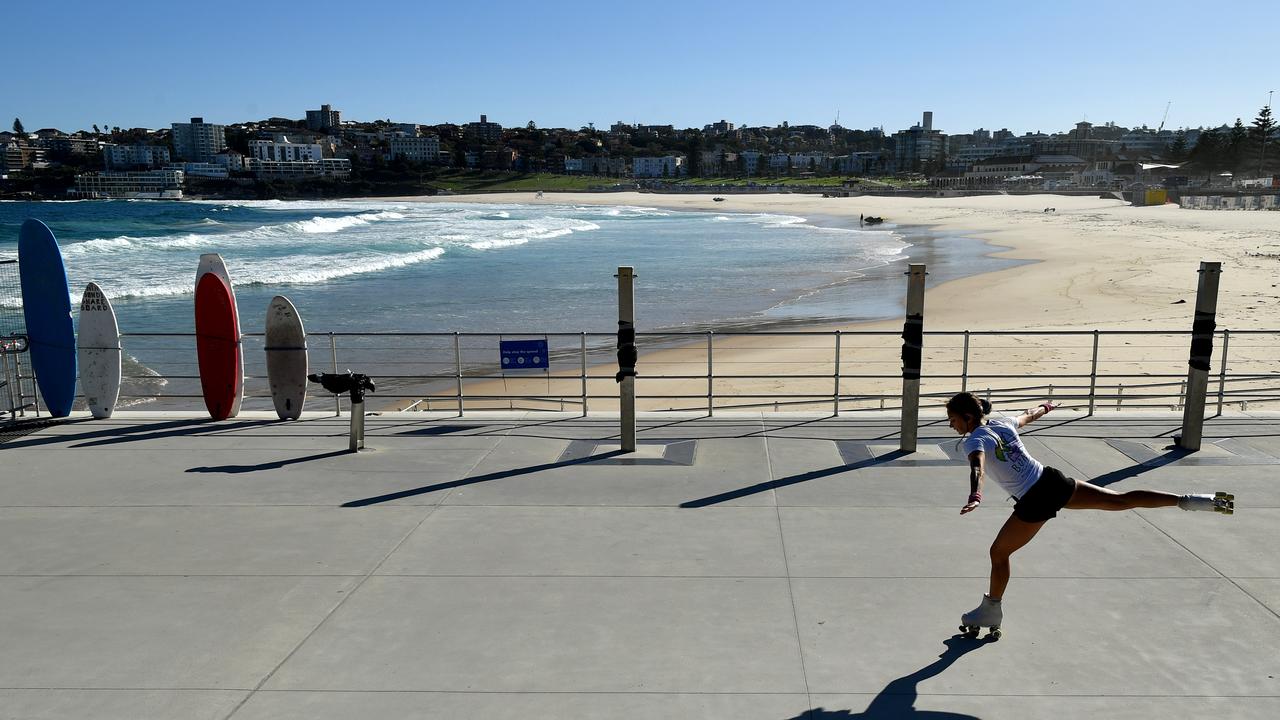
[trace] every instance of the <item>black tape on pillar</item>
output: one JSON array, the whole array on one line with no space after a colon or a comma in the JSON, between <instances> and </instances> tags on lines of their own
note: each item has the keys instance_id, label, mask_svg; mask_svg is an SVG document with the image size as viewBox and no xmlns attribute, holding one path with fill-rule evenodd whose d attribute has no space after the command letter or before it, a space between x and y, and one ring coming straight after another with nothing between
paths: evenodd
<instances>
[{"instance_id":1,"label":"black tape on pillar","mask_svg":"<svg viewBox=\"0 0 1280 720\"><path fill-rule=\"evenodd\" d=\"M903 341L902 354L903 367L902 372L903 379L919 379L921 375L923 335L923 316L919 314L907 315L904 325L902 336Z\"/></svg>"},{"instance_id":2,"label":"black tape on pillar","mask_svg":"<svg viewBox=\"0 0 1280 720\"><path fill-rule=\"evenodd\" d=\"M635 367L638 359L638 352L635 342L635 329L632 323L624 321L619 321L617 348L617 354L619 370L614 379L620 384L625 377L638 377Z\"/></svg>"},{"instance_id":3,"label":"black tape on pillar","mask_svg":"<svg viewBox=\"0 0 1280 720\"><path fill-rule=\"evenodd\" d=\"M1215 314L1210 312L1196 311L1194 318L1190 351L1189 366L1193 369L1209 372L1213 346L1213 335L1216 327Z\"/></svg>"}]
</instances>

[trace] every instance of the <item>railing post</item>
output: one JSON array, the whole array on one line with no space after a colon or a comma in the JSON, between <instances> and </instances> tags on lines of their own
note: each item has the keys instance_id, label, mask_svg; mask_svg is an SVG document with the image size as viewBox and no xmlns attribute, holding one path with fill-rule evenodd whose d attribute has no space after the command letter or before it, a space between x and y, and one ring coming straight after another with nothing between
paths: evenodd
<instances>
[{"instance_id":1,"label":"railing post","mask_svg":"<svg viewBox=\"0 0 1280 720\"><path fill-rule=\"evenodd\" d=\"M906 317L904 322L902 351L903 369L902 403L900 437L900 450L905 453L913 453L917 450L920 382L922 364L924 296L926 271L924 264L910 264L908 272L909 280L906 302Z\"/></svg>"},{"instance_id":2,"label":"railing post","mask_svg":"<svg viewBox=\"0 0 1280 720\"><path fill-rule=\"evenodd\" d=\"M1185 450L1198 451L1201 446L1208 379L1211 368L1212 350L1221 262L1201 262L1188 365L1188 389L1187 402L1184 410L1181 436L1176 439L1176 444Z\"/></svg>"},{"instance_id":3,"label":"railing post","mask_svg":"<svg viewBox=\"0 0 1280 720\"><path fill-rule=\"evenodd\" d=\"M8 352L0 351L0 362L3 366L4 385L7 393L10 415L11 413L11 421L16 419L17 416L15 406L13 391L13 384L10 375L10 365L8 359Z\"/></svg>"},{"instance_id":4,"label":"railing post","mask_svg":"<svg viewBox=\"0 0 1280 720\"><path fill-rule=\"evenodd\" d=\"M460 338L459 334L456 330L453 334L455 361L456 393L456 398L459 418L464 415L463 384L463 377L460 346Z\"/></svg>"},{"instance_id":5,"label":"railing post","mask_svg":"<svg viewBox=\"0 0 1280 720\"><path fill-rule=\"evenodd\" d=\"M634 268L629 266L619 266L616 276L618 283L618 349L619 371L617 378L619 385L620 430L620 448L622 452L634 452L636 448L636 437L635 366L638 359L638 351L635 341L634 292L633 288Z\"/></svg>"},{"instance_id":6,"label":"railing post","mask_svg":"<svg viewBox=\"0 0 1280 720\"><path fill-rule=\"evenodd\" d=\"M25 389L22 382L24 378L22 373L21 354L14 355L15 373L15 377L17 378L20 395L20 403L25 407ZM41 398L33 370L33 374L29 378L32 382L32 406L34 414L37 418L41 416ZM25 418L25 411L23 415Z\"/></svg>"},{"instance_id":7,"label":"railing post","mask_svg":"<svg viewBox=\"0 0 1280 720\"><path fill-rule=\"evenodd\" d=\"M1224 329L1223 334L1223 341L1218 393L1217 400L1217 415L1220 416L1223 410L1227 369L1227 357L1230 333L1229 329Z\"/></svg>"},{"instance_id":8,"label":"railing post","mask_svg":"<svg viewBox=\"0 0 1280 720\"><path fill-rule=\"evenodd\" d=\"M584 330L581 334L581 376L582 374L581 388L582 416L585 417L588 413L588 392L587 369L586 333Z\"/></svg>"},{"instance_id":9,"label":"railing post","mask_svg":"<svg viewBox=\"0 0 1280 720\"><path fill-rule=\"evenodd\" d=\"M1090 375L1089 406L1088 415L1092 416L1095 412L1097 372L1098 366L1099 343L1100 333L1096 328L1093 332L1093 341L1091 371Z\"/></svg>"},{"instance_id":10,"label":"railing post","mask_svg":"<svg viewBox=\"0 0 1280 720\"><path fill-rule=\"evenodd\" d=\"M709 417L713 415L714 407L714 396L713 347L713 339L714 331L707 331L707 376L708 380L707 387L707 413Z\"/></svg>"},{"instance_id":11,"label":"railing post","mask_svg":"<svg viewBox=\"0 0 1280 720\"><path fill-rule=\"evenodd\" d=\"M331 355L331 371L334 375L338 373L338 369L336 343L334 332L328 332ZM341 394L335 393L335 416L340 416L341 412Z\"/></svg>"},{"instance_id":12,"label":"railing post","mask_svg":"<svg viewBox=\"0 0 1280 720\"><path fill-rule=\"evenodd\" d=\"M1116 411L1121 411L1121 406L1124 387L1123 388L1123 383L1118 383L1117 387L1116 402Z\"/></svg>"},{"instance_id":13,"label":"railing post","mask_svg":"<svg viewBox=\"0 0 1280 720\"><path fill-rule=\"evenodd\" d=\"M838 416L840 412L840 378L841 356L841 340L842 336L840 330L835 330L835 348L834 361L833 384L833 415Z\"/></svg>"},{"instance_id":14,"label":"railing post","mask_svg":"<svg viewBox=\"0 0 1280 720\"><path fill-rule=\"evenodd\" d=\"M967 373L969 361L970 343L970 330L964 330L964 340L962 364L962 383L961 392L967 392Z\"/></svg>"}]
</instances>

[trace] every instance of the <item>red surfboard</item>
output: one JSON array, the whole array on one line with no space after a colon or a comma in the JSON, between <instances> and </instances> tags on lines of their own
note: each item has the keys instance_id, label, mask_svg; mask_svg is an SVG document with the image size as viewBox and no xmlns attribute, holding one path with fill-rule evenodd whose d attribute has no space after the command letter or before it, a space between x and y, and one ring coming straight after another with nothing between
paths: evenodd
<instances>
[{"instance_id":1,"label":"red surfboard","mask_svg":"<svg viewBox=\"0 0 1280 720\"><path fill-rule=\"evenodd\" d=\"M232 291L228 284L215 273L205 273L197 284L195 298L195 317L196 339L200 378L205 405L214 420L227 419L232 413L236 399L240 396L243 377L239 348L240 336Z\"/></svg>"}]
</instances>

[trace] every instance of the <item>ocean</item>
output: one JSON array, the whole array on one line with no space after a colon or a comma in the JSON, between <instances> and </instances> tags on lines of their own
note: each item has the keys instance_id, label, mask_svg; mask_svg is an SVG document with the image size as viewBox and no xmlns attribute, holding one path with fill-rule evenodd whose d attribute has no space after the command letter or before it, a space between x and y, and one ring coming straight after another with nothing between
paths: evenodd
<instances>
[{"instance_id":1,"label":"ocean","mask_svg":"<svg viewBox=\"0 0 1280 720\"><path fill-rule=\"evenodd\" d=\"M890 317L900 313L906 262L930 262L931 283L1009 264L982 257L991 249L974 239L925 237L895 228L869 230L830 221L779 214L741 214L670 211L647 207L350 201L249 201L227 202L86 201L82 202L0 202L0 256L16 256L17 229L28 216L44 220L60 241L75 303L87 282L96 281L113 301L123 332L192 332L194 273L200 253L221 252L235 284L244 332L261 332L269 298L281 293L295 302L311 331L611 332L616 323L616 268L622 264L636 267L636 324L647 331L763 326ZM20 307L20 297L0 289L0 306Z\"/></svg>"},{"instance_id":2,"label":"ocean","mask_svg":"<svg viewBox=\"0 0 1280 720\"><path fill-rule=\"evenodd\" d=\"M15 257L18 228L28 216L44 221L60 241L75 307L86 282L96 281L114 304L122 333L193 333L193 289L199 254L220 252L234 282L243 333L261 333L269 300L277 293L291 298L311 333L422 332L476 332L528 335L559 332L614 332L617 318L617 266L635 267L636 326L641 332L764 329L901 316L907 262L927 262L931 284L1013 264L986 256L992 248L972 238L935 236L893 226L863 229L845 219L786 215L672 211L649 206L355 201L150 201L0 202L0 257ZM195 373L190 338L125 338L133 375L186 376L188 391ZM361 350L382 373L397 374L411 350L373 341ZM21 304L16 281L0 284L0 319L12 326ZM345 350L339 364L366 362ZM259 362L246 344L249 373ZM313 364L331 359L313 352Z\"/></svg>"}]
</instances>

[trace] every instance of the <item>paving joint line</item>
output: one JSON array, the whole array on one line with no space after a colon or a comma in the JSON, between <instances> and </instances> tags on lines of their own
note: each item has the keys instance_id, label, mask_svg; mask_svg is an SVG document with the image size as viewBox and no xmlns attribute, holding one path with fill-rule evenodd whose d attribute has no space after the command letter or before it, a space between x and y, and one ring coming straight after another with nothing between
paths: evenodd
<instances>
[{"instance_id":1,"label":"paving joint line","mask_svg":"<svg viewBox=\"0 0 1280 720\"><path fill-rule=\"evenodd\" d=\"M798 656L801 665L802 677L805 687L806 701L809 709L806 715L811 715L813 711L813 699L807 676L803 642L800 629L792 579L790 571L780 507L777 502L776 488L771 488L769 492L774 501L775 516L779 533L780 548L784 569L796 636ZM765 454L769 477L771 483L776 480L772 465L772 460L769 448L769 436L766 428L762 428Z\"/></svg>"},{"instance_id":2,"label":"paving joint line","mask_svg":"<svg viewBox=\"0 0 1280 720\"><path fill-rule=\"evenodd\" d=\"M260 681L222 720L229 720L243 708L248 702L320 629L332 617L358 592L377 571L435 512L440 506L436 505L431 507L420 521L402 537L366 575L329 611L301 641L269 672Z\"/></svg>"},{"instance_id":3,"label":"paving joint line","mask_svg":"<svg viewBox=\"0 0 1280 720\"><path fill-rule=\"evenodd\" d=\"M1162 528L1157 525L1143 514L1135 509L1134 513L1159 532L1166 536L1171 541L1183 549L1213 571L1221 578L1232 584L1243 594L1251 599L1271 615L1280 621L1280 613L1266 604L1239 584L1235 579L1228 576L1175 538Z\"/></svg>"}]
</instances>

